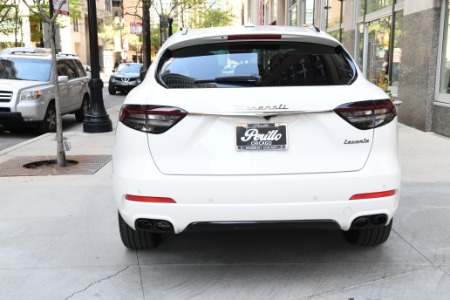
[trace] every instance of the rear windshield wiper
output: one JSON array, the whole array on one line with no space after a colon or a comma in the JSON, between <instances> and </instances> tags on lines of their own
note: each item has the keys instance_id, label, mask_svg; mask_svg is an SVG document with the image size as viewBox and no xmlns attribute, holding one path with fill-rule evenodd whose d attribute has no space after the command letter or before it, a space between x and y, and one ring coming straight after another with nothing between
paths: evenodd
<instances>
[{"instance_id":1,"label":"rear windshield wiper","mask_svg":"<svg viewBox=\"0 0 450 300\"><path fill-rule=\"evenodd\" d=\"M221 83L227 84L248 85L252 85L259 86L261 82L261 77L258 75L252 75L250 76L229 76L217 77L213 79L207 79L195 80L195 83Z\"/></svg>"}]
</instances>

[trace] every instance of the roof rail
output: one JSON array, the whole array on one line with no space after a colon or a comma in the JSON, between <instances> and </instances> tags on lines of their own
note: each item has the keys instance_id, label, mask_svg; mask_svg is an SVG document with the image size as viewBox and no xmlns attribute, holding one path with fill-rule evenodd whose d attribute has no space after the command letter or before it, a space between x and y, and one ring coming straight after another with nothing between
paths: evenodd
<instances>
[{"instance_id":1,"label":"roof rail","mask_svg":"<svg viewBox=\"0 0 450 300\"><path fill-rule=\"evenodd\" d=\"M2 50L1 54L19 54L40 53L49 54L51 53L51 49L47 48L43 48L27 47L12 47L14 48L9 48Z\"/></svg>"},{"instance_id":2,"label":"roof rail","mask_svg":"<svg viewBox=\"0 0 450 300\"><path fill-rule=\"evenodd\" d=\"M76 57L76 55L71 53L62 53L60 52L56 55L61 56Z\"/></svg>"}]
</instances>

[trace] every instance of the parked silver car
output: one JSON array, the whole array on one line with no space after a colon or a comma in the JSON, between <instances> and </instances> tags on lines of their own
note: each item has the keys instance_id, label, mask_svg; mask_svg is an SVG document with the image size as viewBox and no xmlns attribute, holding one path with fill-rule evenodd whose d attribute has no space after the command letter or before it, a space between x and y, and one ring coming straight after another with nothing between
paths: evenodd
<instances>
[{"instance_id":1,"label":"parked silver car","mask_svg":"<svg viewBox=\"0 0 450 300\"><path fill-rule=\"evenodd\" d=\"M50 49L18 47L3 50L0 55L0 124L7 127L34 127L38 133L52 132L56 130L55 88L51 80L52 62ZM57 54L57 61L58 83L60 88L61 114L67 114L74 113L77 121L82 122L89 109L90 97L88 85L89 79L83 66L79 59L74 54Z\"/></svg>"}]
</instances>

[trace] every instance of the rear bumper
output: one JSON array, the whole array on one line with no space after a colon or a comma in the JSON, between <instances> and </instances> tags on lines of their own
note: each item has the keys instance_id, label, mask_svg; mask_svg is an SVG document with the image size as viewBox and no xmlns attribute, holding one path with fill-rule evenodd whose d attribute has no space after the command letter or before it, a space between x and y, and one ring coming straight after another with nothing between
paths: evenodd
<instances>
[{"instance_id":1,"label":"rear bumper","mask_svg":"<svg viewBox=\"0 0 450 300\"><path fill-rule=\"evenodd\" d=\"M142 134L132 130L127 130L128 137L134 141L133 147L115 144L113 159L113 183L115 198L120 213L129 226L136 229L135 224L138 219L164 220L172 224L174 233L180 233L197 223L262 223L267 222L280 223L304 221L335 223L342 230L349 230L354 220L360 216L386 215L388 224L398 207L400 186L400 167L397 155L395 137L389 144L379 143L373 147L371 154L363 169L352 172L280 175L228 175L224 176L192 175L164 175L157 169L148 151L146 139L137 137ZM177 203L154 203L130 201L125 199L125 194L156 197L165 197L173 199ZM360 200L349 200L353 195L386 191L395 190L395 195L379 198ZM118 132L123 127L119 123Z\"/></svg>"},{"instance_id":2,"label":"rear bumper","mask_svg":"<svg viewBox=\"0 0 450 300\"><path fill-rule=\"evenodd\" d=\"M124 195L137 191L133 188L128 189L122 184L125 180L116 178L114 183L119 210L123 218L134 229L137 219L152 219L168 221L172 224L174 233L179 233L200 224L207 226L217 224L225 225L226 221L233 227L233 223L240 225L253 223L260 225L265 222L266 227L273 223L275 229L278 223L285 223L303 221L311 223L334 223L343 230L348 230L355 219L362 216L381 214L387 215L389 222L397 209L399 200L399 194L389 197L374 199L351 201L340 191L346 187L351 191L351 185L344 186L334 192L338 195L332 199L328 199L327 193L320 192L325 188L319 185L315 187L310 186L308 191L315 191L317 195L310 198L308 194L300 190L296 192L286 184L284 193L275 198L270 197L275 191L269 188L259 192L255 191L250 194L238 188L245 186L244 182L227 185L211 185L204 182L196 184L190 183L190 188L184 185L178 188L173 188L175 181L169 185L161 181L148 183L160 187L151 191L140 189L142 194L164 196L173 198L178 203L142 203L125 200ZM224 193L223 186L233 187L234 193ZM194 199L200 200L204 203L186 204ZM232 197L230 203L224 203L228 197ZM131 186L135 186L135 182L129 182ZM250 183L253 179L249 179L246 183ZM204 188L207 184L211 188ZM214 192L215 188L219 188Z\"/></svg>"}]
</instances>

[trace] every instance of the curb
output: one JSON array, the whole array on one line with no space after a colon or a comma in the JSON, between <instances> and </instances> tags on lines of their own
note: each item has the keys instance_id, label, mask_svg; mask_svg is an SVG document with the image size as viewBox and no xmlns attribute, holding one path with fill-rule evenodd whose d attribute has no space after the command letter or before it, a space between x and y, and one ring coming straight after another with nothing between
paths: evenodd
<instances>
[{"instance_id":1,"label":"curb","mask_svg":"<svg viewBox=\"0 0 450 300\"><path fill-rule=\"evenodd\" d=\"M33 143L46 138L50 136L56 134L53 132L49 132L25 141L7 148L0 151L0 156L2 156ZM106 110L109 114L115 110L119 111L121 106L122 105L118 105L110 108ZM72 131L63 131L63 137L65 133L74 132L84 132L81 130L76 130ZM78 125L76 126L81 126L82 124Z\"/></svg>"}]
</instances>

